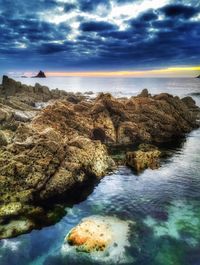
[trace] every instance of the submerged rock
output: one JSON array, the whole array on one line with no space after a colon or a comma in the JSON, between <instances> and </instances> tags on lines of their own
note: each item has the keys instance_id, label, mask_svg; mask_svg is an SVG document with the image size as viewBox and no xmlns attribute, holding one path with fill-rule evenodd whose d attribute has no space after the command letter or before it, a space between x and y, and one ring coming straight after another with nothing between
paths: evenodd
<instances>
[{"instance_id":1,"label":"submerged rock","mask_svg":"<svg viewBox=\"0 0 200 265\"><path fill-rule=\"evenodd\" d=\"M101 220L87 219L83 221L79 224L79 225L71 230L65 240L69 243L69 245L75 246L78 251L86 252L99 251L104 251L108 246L111 242L113 236L109 226L105 224L106 223Z\"/></svg>"},{"instance_id":2,"label":"submerged rock","mask_svg":"<svg viewBox=\"0 0 200 265\"><path fill-rule=\"evenodd\" d=\"M87 253L85 257L93 260L105 262L114 262L119 264L131 261L126 252L126 248L130 245L129 240L130 226L136 223L129 221L123 221L119 219L114 217L104 216L91 216L86 218L85 218L74 228L68 233L64 241L61 251L63 255L67 257L73 255L76 260L76 258L80 260L81 256L81 253Z\"/></svg>"}]
</instances>

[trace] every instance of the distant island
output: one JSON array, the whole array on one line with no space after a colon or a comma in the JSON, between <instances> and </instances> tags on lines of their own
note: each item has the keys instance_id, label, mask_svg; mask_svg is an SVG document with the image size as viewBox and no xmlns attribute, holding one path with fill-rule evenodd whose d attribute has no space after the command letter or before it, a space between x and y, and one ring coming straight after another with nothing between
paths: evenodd
<instances>
[{"instance_id":1,"label":"distant island","mask_svg":"<svg viewBox=\"0 0 200 265\"><path fill-rule=\"evenodd\" d=\"M46 76L44 72L40 70L38 74L37 75L32 77L33 78L46 78Z\"/></svg>"}]
</instances>

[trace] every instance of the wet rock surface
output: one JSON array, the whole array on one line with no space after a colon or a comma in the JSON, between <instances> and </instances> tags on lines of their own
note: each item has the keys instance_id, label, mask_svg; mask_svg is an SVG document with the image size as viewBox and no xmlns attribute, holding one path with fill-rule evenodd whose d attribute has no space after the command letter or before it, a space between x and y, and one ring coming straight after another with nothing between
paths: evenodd
<instances>
[{"instance_id":1,"label":"wet rock surface","mask_svg":"<svg viewBox=\"0 0 200 265\"><path fill-rule=\"evenodd\" d=\"M128 99L117 99L108 94L101 94L93 100L88 100L82 94L78 95L57 90L50 90L46 87L37 84L33 87L23 85L7 77L3 77L3 83L0 89L0 210L1 208L0 223L11 221L18 215L23 216L25 221L30 212L34 215L33 209L44 206L48 201L59 197L74 192L87 182L97 181L115 168L115 163L107 151L107 145L120 145L144 143L161 143L182 136L198 126L199 110L192 98L188 97L183 99L167 94L151 96L146 89L137 97L132 97ZM133 156L137 158L138 168L153 167L159 156L159 150L147 151L143 149ZM23 207L18 212L18 207L14 207L17 213L8 215L4 211L9 205L13 207L21 203ZM34 106L38 102L47 102L47 107L38 109ZM0 230L0 238L4 235ZM29 229L35 225L31 223Z\"/></svg>"},{"instance_id":2,"label":"wet rock surface","mask_svg":"<svg viewBox=\"0 0 200 265\"><path fill-rule=\"evenodd\" d=\"M147 168L156 169L158 169L160 166L160 161L161 153L155 146L149 145L140 145L139 148L139 150L131 152L127 152L126 157L126 164L131 167L136 171L139 172Z\"/></svg>"}]
</instances>

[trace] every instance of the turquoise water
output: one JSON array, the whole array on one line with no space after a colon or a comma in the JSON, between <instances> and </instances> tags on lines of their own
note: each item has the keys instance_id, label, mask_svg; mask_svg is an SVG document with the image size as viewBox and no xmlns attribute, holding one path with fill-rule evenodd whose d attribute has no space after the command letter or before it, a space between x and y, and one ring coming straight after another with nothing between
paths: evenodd
<instances>
[{"instance_id":1,"label":"turquoise water","mask_svg":"<svg viewBox=\"0 0 200 265\"><path fill-rule=\"evenodd\" d=\"M157 170L151 170L149 169L138 175L134 174L131 170L125 167L121 167L114 173L103 178L86 200L70 208L66 208L66 215L55 225L31 232L12 239L0 240L0 265L79 265L101 264L154 265L200 265L200 129L194 131L188 135L180 147L169 148L170 155L162 162L161 167ZM80 222L82 218L86 217L95 215L116 217L127 222L134 221L136 225L130 225L130 231L128 237L129 244L124 250L120 259L113 256L109 259L95 260L90 256L85 254L77 253L73 256L63 253L62 250L64 239L69 230Z\"/></svg>"},{"instance_id":2,"label":"turquoise water","mask_svg":"<svg viewBox=\"0 0 200 265\"><path fill-rule=\"evenodd\" d=\"M98 263L88 259L86 264L84 258L80 253L74 258L63 256L61 249L64 239L69 230L78 223L83 217L87 217L93 215L110 216L114 216L124 220L131 220L136 222L136 227L133 227L129 236L130 247L124 252L124 256L129 258L126 264L162 265L200 265L200 145L198 144L200 140L200 130L196 130L190 134L182 147L172 151L174 156L169 157L167 161L163 162L161 168L157 170L147 170L137 176L132 173L132 171L124 167L119 168L114 174L107 176L96 186L93 192L85 201L66 209L68 214L55 225L17 237L13 239L0 240L0 264L7 265L32 265L93 264L106 264L102 261ZM108 264L116 264L114 256L112 262ZM130 257L132 258L129 264Z\"/></svg>"}]
</instances>

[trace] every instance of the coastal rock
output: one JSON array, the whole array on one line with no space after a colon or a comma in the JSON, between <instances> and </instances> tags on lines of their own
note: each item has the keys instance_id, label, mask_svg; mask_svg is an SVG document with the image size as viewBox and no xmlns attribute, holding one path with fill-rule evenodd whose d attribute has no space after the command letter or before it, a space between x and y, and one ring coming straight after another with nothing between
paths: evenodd
<instances>
[{"instance_id":1,"label":"coastal rock","mask_svg":"<svg viewBox=\"0 0 200 265\"><path fill-rule=\"evenodd\" d=\"M33 77L36 78L46 78L46 76L44 72L40 70L38 74L35 76Z\"/></svg>"},{"instance_id":2,"label":"coastal rock","mask_svg":"<svg viewBox=\"0 0 200 265\"><path fill-rule=\"evenodd\" d=\"M140 148L140 150L132 152L127 152L126 157L126 164L131 167L138 172L143 170L147 168L155 169L159 168L160 164L160 160L161 152L155 147L151 145L142 145L138 148Z\"/></svg>"},{"instance_id":3,"label":"coastal rock","mask_svg":"<svg viewBox=\"0 0 200 265\"><path fill-rule=\"evenodd\" d=\"M143 96L128 98L118 99L109 94L101 94L94 100L85 99L81 93L77 95L60 91L53 92L38 84L33 87L25 86L11 79L5 77L0 93L0 187L0 207L18 202L23 204L23 209L29 209L31 204L35 207L40 207L50 200L56 202L58 198L70 196L86 184L97 181L115 168L115 164L107 150L107 146L134 145L141 143L158 143L173 140L177 137L181 137L186 133L199 126L198 121L199 109L191 98L181 99L165 93L153 96L144 92ZM160 151L142 147L138 152L127 154L127 164L134 167L137 171L147 167L154 168L158 167ZM39 110L35 107L37 102L47 102L45 107ZM4 94L6 85L8 91L13 92L10 86L15 88L14 95ZM21 215L27 218L27 211L22 211Z\"/></svg>"},{"instance_id":4,"label":"coastal rock","mask_svg":"<svg viewBox=\"0 0 200 265\"><path fill-rule=\"evenodd\" d=\"M13 201L17 194L25 190L29 191L27 200L35 200L39 201L49 199L79 186L86 181L90 177L94 179L103 177L107 171L112 169L114 163L108 154L105 146L99 141L93 141L86 136L90 129L88 123L88 128L84 125L85 119L73 111L73 106L66 102L57 102L53 105L48 106L43 111L28 124L21 124L18 128L12 143L8 145L7 149L0 150L0 160L1 176L6 179L2 184L1 194L4 195L8 193L13 194Z\"/></svg>"},{"instance_id":5,"label":"coastal rock","mask_svg":"<svg viewBox=\"0 0 200 265\"><path fill-rule=\"evenodd\" d=\"M0 217L6 217L10 216L17 215L21 212L22 208L22 206L20 202L11 202L11 203L4 205L1 207L0 208Z\"/></svg>"},{"instance_id":6,"label":"coastal rock","mask_svg":"<svg viewBox=\"0 0 200 265\"><path fill-rule=\"evenodd\" d=\"M149 97L150 95L147 89L143 89L142 92L137 96L140 97Z\"/></svg>"},{"instance_id":7,"label":"coastal rock","mask_svg":"<svg viewBox=\"0 0 200 265\"><path fill-rule=\"evenodd\" d=\"M76 104L87 98L83 94L79 93L80 94L69 92L69 93L65 91L56 89L50 90L47 86L43 86L38 83L35 84L35 86L30 86L22 84L12 79L7 76L3 76L3 79L2 84L0 87L0 97L4 97L7 101L7 104L13 105L12 107L17 105L18 108L25 107L26 110L33 107L36 102L47 102L51 100L60 99L64 99L68 100L68 101Z\"/></svg>"}]
</instances>

